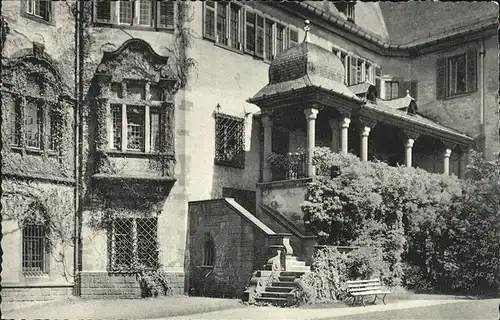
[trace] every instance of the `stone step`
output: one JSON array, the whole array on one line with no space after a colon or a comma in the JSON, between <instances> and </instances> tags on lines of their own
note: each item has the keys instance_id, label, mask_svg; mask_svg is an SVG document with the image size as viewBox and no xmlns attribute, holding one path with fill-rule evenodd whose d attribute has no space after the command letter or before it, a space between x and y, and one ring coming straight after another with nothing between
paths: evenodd
<instances>
[{"instance_id":1,"label":"stone step","mask_svg":"<svg viewBox=\"0 0 500 320\"><path fill-rule=\"evenodd\" d=\"M286 270L288 271L282 271L280 274L280 276L292 276L298 278L302 276L305 272L297 271L290 271ZM309 268L308 266L307 268Z\"/></svg>"},{"instance_id":2,"label":"stone step","mask_svg":"<svg viewBox=\"0 0 500 320\"><path fill-rule=\"evenodd\" d=\"M310 267L306 266L296 267L298 266L293 266L289 268L287 268L287 271L298 273L302 273L302 274L306 273L311 272L311 271Z\"/></svg>"},{"instance_id":3,"label":"stone step","mask_svg":"<svg viewBox=\"0 0 500 320\"><path fill-rule=\"evenodd\" d=\"M274 287L290 287L295 288L297 286L295 282L285 281L275 281L277 282L273 282L272 285Z\"/></svg>"},{"instance_id":4,"label":"stone step","mask_svg":"<svg viewBox=\"0 0 500 320\"><path fill-rule=\"evenodd\" d=\"M287 287L273 286L269 286L265 288L266 293L267 292L284 292L288 293L292 291L295 288L293 287Z\"/></svg>"},{"instance_id":5,"label":"stone step","mask_svg":"<svg viewBox=\"0 0 500 320\"><path fill-rule=\"evenodd\" d=\"M256 276L259 277L267 277L271 276L273 271L269 270L259 270L256 272Z\"/></svg>"},{"instance_id":6,"label":"stone step","mask_svg":"<svg viewBox=\"0 0 500 320\"><path fill-rule=\"evenodd\" d=\"M277 306L286 306L287 304L287 300L286 298L270 297L258 297L254 299L258 302L265 303L266 303Z\"/></svg>"},{"instance_id":7,"label":"stone step","mask_svg":"<svg viewBox=\"0 0 500 320\"><path fill-rule=\"evenodd\" d=\"M279 298L286 298L291 295L293 296L294 295L288 292L271 292L265 291L261 293L261 297Z\"/></svg>"},{"instance_id":8,"label":"stone step","mask_svg":"<svg viewBox=\"0 0 500 320\"><path fill-rule=\"evenodd\" d=\"M286 255L285 258L288 261L302 261L298 258L300 257L290 255Z\"/></svg>"},{"instance_id":9,"label":"stone step","mask_svg":"<svg viewBox=\"0 0 500 320\"><path fill-rule=\"evenodd\" d=\"M288 276L279 274L281 275L278 277L279 281L289 282L293 282L297 277L293 275L294 276Z\"/></svg>"},{"instance_id":10,"label":"stone step","mask_svg":"<svg viewBox=\"0 0 500 320\"><path fill-rule=\"evenodd\" d=\"M289 265L306 266L305 261L290 260L289 262L287 259L286 263L287 267Z\"/></svg>"}]
</instances>

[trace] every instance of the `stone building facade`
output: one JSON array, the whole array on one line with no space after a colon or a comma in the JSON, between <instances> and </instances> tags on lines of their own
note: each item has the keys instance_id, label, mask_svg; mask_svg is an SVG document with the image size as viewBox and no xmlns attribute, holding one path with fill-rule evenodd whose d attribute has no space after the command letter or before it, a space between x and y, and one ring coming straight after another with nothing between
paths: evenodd
<instances>
[{"instance_id":1,"label":"stone building facade","mask_svg":"<svg viewBox=\"0 0 500 320\"><path fill-rule=\"evenodd\" d=\"M490 159L499 152L497 19L495 3L409 3L259 2L79 1L53 2L37 0L2 1L2 187L3 229L4 262L2 277L3 297L12 301L49 299L73 293L85 297L141 297L134 273L139 265L165 270L174 293L184 293L197 288L196 270L210 270L204 255L214 254L213 259L228 257L235 261L212 263L213 280L241 285L266 258L259 250L268 246L273 233L290 232L292 247L306 242L299 206L306 184L314 177L307 164L307 153L314 135L313 145L331 147L334 151L353 152L368 160L376 157L392 164L405 163L434 172L461 175L468 148L480 149ZM375 122L364 123L347 116L342 108L330 114L323 109L309 114L309 121L301 108L269 123L268 104L250 99L271 82L272 68L280 68L278 61L305 42L304 20L311 20L308 41L323 50L314 51L318 61L334 61L342 79L340 85L360 106L375 91L377 106L388 109L386 117L378 114ZM295 172L273 172L266 158L271 153L301 157ZM56 221L68 232L49 237L60 242L44 242L52 228L43 224ZM406 129L421 130L405 148L406 133L398 123L412 123ZM238 209L228 209L228 204L210 200L234 197ZM417 115L407 115L416 103ZM205 246L212 238L215 250ZM305 253L307 245L293 251ZM221 232L229 237L215 237Z\"/></svg>"}]
</instances>

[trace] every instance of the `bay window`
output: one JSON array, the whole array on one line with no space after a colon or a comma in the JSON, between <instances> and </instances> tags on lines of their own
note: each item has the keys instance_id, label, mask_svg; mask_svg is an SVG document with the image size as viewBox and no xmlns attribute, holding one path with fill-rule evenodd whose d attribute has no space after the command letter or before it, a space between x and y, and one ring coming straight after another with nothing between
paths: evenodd
<instances>
[{"instance_id":1,"label":"bay window","mask_svg":"<svg viewBox=\"0 0 500 320\"><path fill-rule=\"evenodd\" d=\"M122 83L113 83L111 87L124 92L125 97L118 96L117 92L110 100L109 138L109 149L119 151L143 152L147 153L160 151L160 107L162 95L160 91L162 89L157 85L149 85L144 82L128 80Z\"/></svg>"}]
</instances>

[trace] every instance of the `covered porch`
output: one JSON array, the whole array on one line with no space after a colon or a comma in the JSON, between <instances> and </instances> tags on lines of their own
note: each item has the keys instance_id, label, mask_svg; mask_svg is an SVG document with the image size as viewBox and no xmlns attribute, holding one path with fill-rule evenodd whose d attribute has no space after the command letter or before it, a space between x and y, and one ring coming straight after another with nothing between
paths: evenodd
<instances>
[{"instance_id":1,"label":"covered porch","mask_svg":"<svg viewBox=\"0 0 500 320\"><path fill-rule=\"evenodd\" d=\"M280 54L271 64L269 71L269 83L248 101L261 107L260 119L262 124L261 149L261 184L279 181L298 180L309 181L315 178L316 171L313 165L314 147L330 147L333 152L350 153L356 154L364 161L375 160L384 161L391 165L403 164L409 167L416 166L431 172L462 176L465 168L466 155L474 139L454 130L440 125L417 114L417 102L407 93L406 97L389 101L378 99L376 89L373 85L366 83L363 90L354 92L344 84L344 68L339 58L327 50L309 42L307 34L302 43Z\"/></svg>"}]
</instances>

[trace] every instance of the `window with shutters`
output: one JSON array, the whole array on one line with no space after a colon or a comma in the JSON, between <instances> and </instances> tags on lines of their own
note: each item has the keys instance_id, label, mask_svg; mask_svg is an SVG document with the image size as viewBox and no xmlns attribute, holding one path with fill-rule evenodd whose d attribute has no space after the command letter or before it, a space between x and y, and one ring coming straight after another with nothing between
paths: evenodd
<instances>
[{"instance_id":1,"label":"window with shutters","mask_svg":"<svg viewBox=\"0 0 500 320\"><path fill-rule=\"evenodd\" d=\"M399 82L397 81L385 81L385 100L390 100L399 98Z\"/></svg>"},{"instance_id":2,"label":"window with shutters","mask_svg":"<svg viewBox=\"0 0 500 320\"><path fill-rule=\"evenodd\" d=\"M294 46L298 43L298 32L292 29L276 19L263 14L245 6L236 3L225 1L203 1L203 37L220 45L226 46L232 50L241 51L269 61L289 47Z\"/></svg>"},{"instance_id":3,"label":"window with shutters","mask_svg":"<svg viewBox=\"0 0 500 320\"><path fill-rule=\"evenodd\" d=\"M51 22L53 21L52 12L52 2L49 0L23 0L23 12L25 17L33 18L38 21Z\"/></svg>"},{"instance_id":4,"label":"window with shutters","mask_svg":"<svg viewBox=\"0 0 500 320\"><path fill-rule=\"evenodd\" d=\"M382 95L381 93L382 87L382 81L381 76L382 76L381 72L381 68L379 66L375 66L374 76L375 78L375 86L379 95L379 99Z\"/></svg>"},{"instance_id":5,"label":"window with shutters","mask_svg":"<svg viewBox=\"0 0 500 320\"><path fill-rule=\"evenodd\" d=\"M267 19L265 21L265 59L268 60L272 60L274 57L274 39L273 35L274 21Z\"/></svg>"},{"instance_id":6,"label":"window with shutters","mask_svg":"<svg viewBox=\"0 0 500 320\"><path fill-rule=\"evenodd\" d=\"M283 25L279 24L276 24L276 55L277 55L285 50L285 35L286 29Z\"/></svg>"},{"instance_id":7,"label":"window with shutters","mask_svg":"<svg viewBox=\"0 0 500 320\"><path fill-rule=\"evenodd\" d=\"M102 24L106 24L122 26L128 26L147 27L160 29L173 30L174 28L176 4L172 1L142 0L134 0L136 1L126 0L113 1L107 0L94 0L94 22Z\"/></svg>"},{"instance_id":8,"label":"window with shutters","mask_svg":"<svg viewBox=\"0 0 500 320\"><path fill-rule=\"evenodd\" d=\"M224 2L220 2L222 3L217 3L216 8L217 8L216 31L216 42L221 43L226 45L228 44L227 29L228 20L228 16L227 12L228 4Z\"/></svg>"},{"instance_id":9,"label":"window with shutters","mask_svg":"<svg viewBox=\"0 0 500 320\"><path fill-rule=\"evenodd\" d=\"M245 14L245 52L252 54L255 52L256 38L256 34L255 36L256 31L255 22L255 13L254 13L250 11L246 11Z\"/></svg>"},{"instance_id":10,"label":"window with shutters","mask_svg":"<svg viewBox=\"0 0 500 320\"><path fill-rule=\"evenodd\" d=\"M477 54L476 50L469 50L468 52L455 56L437 59L436 91L437 99L443 99L449 97L457 96L477 91Z\"/></svg>"},{"instance_id":11,"label":"window with shutters","mask_svg":"<svg viewBox=\"0 0 500 320\"><path fill-rule=\"evenodd\" d=\"M377 76L380 82L380 67L376 67L374 63L366 59L356 56L347 52L347 51L336 46L332 47L332 51L341 61L344 67L345 71L344 77L345 81L345 84L349 86L365 82L376 85L376 78L377 80L376 69L378 68L379 75Z\"/></svg>"},{"instance_id":12,"label":"window with shutters","mask_svg":"<svg viewBox=\"0 0 500 320\"><path fill-rule=\"evenodd\" d=\"M448 76L449 82L448 91L450 96L467 92L466 83L466 59L465 55L461 55L456 57L450 58L448 61Z\"/></svg>"},{"instance_id":13,"label":"window with shutters","mask_svg":"<svg viewBox=\"0 0 500 320\"><path fill-rule=\"evenodd\" d=\"M219 113L217 113L215 117L215 164L231 166L239 168L244 168L245 155L244 154L244 119L231 116Z\"/></svg>"},{"instance_id":14,"label":"window with shutters","mask_svg":"<svg viewBox=\"0 0 500 320\"><path fill-rule=\"evenodd\" d=\"M241 32L240 28L241 24L241 7L235 4L231 4L230 7L230 31L229 35L230 39L230 46L235 49L240 50L241 48L240 46Z\"/></svg>"}]
</instances>

